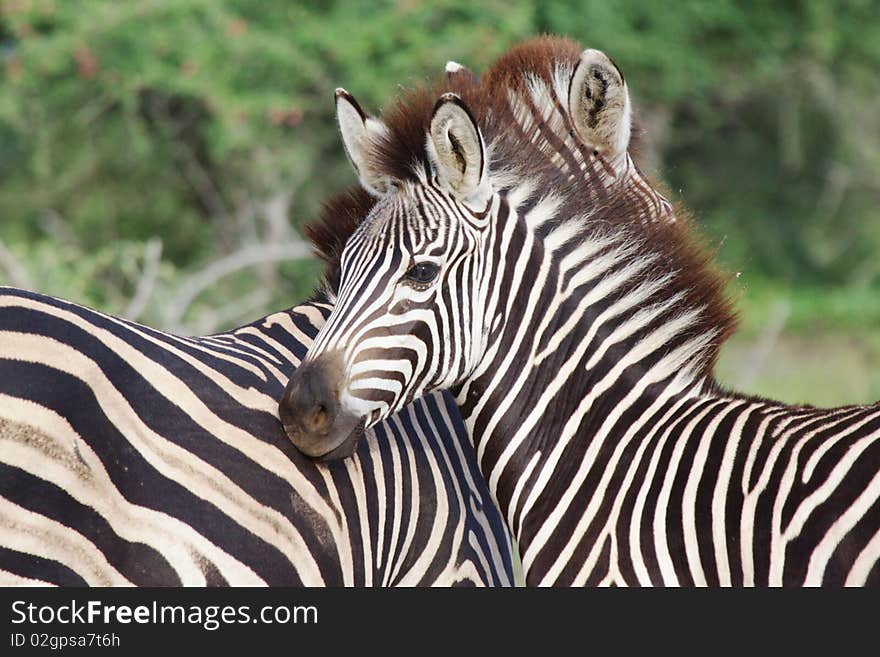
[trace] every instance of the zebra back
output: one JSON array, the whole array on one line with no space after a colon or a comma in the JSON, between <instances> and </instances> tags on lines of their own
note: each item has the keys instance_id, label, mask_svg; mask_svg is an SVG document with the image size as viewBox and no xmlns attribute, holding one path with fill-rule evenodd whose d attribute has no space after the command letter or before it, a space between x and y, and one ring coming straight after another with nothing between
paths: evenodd
<instances>
[{"instance_id":1,"label":"zebra back","mask_svg":"<svg viewBox=\"0 0 880 657\"><path fill-rule=\"evenodd\" d=\"M317 464L300 455L285 436L277 417L277 400L330 310L324 303L306 303L223 334L181 338L55 298L10 288L0 290L0 584L43 583L62 585L509 585L512 580L510 545L504 526L474 465L467 435L452 399L440 394L419 401L370 432L354 458L343 463Z\"/></svg>"}]
</instances>

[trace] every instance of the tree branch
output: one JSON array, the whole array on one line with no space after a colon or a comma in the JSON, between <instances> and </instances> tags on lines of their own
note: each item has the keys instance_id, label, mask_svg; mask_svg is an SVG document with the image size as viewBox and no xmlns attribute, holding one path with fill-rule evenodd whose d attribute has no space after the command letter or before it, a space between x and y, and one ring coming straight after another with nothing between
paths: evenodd
<instances>
[{"instance_id":1,"label":"tree branch","mask_svg":"<svg viewBox=\"0 0 880 657\"><path fill-rule=\"evenodd\" d=\"M197 335L210 335L227 326L251 318L253 314L260 311L271 300L271 294L267 289L260 287L249 293L228 303L225 307L212 311L202 313L193 328Z\"/></svg>"},{"instance_id":2,"label":"tree branch","mask_svg":"<svg viewBox=\"0 0 880 657\"><path fill-rule=\"evenodd\" d=\"M147 242L144 254L144 264L137 284L135 293L124 312L122 316L136 322L145 309L147 304L154 293L158 276L163 246L161 239L154 237Z\"/></svg>"},{"instance_id":3,"label":"tree branch","mask_svg":"<svg viewBox=\"0 0 880 657\"><path fill-rule=\"evenodd\" d=\"M305 258L311 256L311 250L307 243L300 241L283 244L263 244L248 246L212 262L187 278L178 289L177 293L167 306L164 315L164 324L169 330L178 331L182 330L181 321L186 312L200 294L220 279L238 271L260 264Z\"/></svg>"}]
</instances>

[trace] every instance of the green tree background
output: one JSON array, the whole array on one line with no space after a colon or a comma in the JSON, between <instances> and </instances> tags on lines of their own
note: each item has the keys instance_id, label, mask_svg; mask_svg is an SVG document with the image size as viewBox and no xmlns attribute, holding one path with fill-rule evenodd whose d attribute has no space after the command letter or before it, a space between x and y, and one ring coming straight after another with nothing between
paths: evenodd
<instances>
[{"instance_id":1,"label":"green tree background","mask_svg":"<svg viewBox=\"0 0 880 657\"><path fill-rule=\"evenodd\" d=\"M480 71L513 43L542 32L565 34L611 55L625 72L638 110L644 168L695 215L718 250L719 262L732 272L743 328L725 349L719 370L722 381L777 398L818 403L863 402L880 398L880 7L875 1L772 3L686 0L675 4L596 0L498 1L294 2L280 0L1 0L0 16L0 281L46 292L172 330L202 334L240 323L308 297L318 271L296 229L315 216L324 197L354 181L336 134L331 92L343 84L374 112L403 85L438 73L449 58Z\"/></svg>"}]
</instances>

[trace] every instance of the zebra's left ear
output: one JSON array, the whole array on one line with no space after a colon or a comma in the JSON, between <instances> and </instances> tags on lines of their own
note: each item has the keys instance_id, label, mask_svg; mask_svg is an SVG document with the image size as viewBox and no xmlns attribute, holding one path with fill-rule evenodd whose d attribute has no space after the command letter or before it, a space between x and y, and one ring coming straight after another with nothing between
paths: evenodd
<instances>
[{"instance_id":1,"label":"zebra's left ear","mask_svg":"<svg viewBox=\"0 0 880 657\"><path fill-rule=\"evenodd\" d=\"M478 78L472 71L465 66L457 62L451 60L446 63L445 70L446 78L448 82L454 82L459 78L471 84L478 84Z\"/></svg>"},{"instance_id":2,"label":"zebra's left ear","mask_svg":"<svg viewBox=\"0 0 880 657\"><path fill-rule=\"evenodd\" d=\"M369 154L371 143L378 137L382 136L386 130L385 125L379 120L368 116L352 96L342 88L336 88L335 95L337 120L345 151L357 174L363 188L373 196L382 196L390 186L386 177L378 173L372 165Z\"/></svg>"},{"instance_id":3,"label":"zebra's left ear","mask_svg":"<svg viewBox=\"0 0 880 657\"><path fill-rule=\"evenodd\" d=\"M476 205L484 205L491 192L489 186L486 168L486 149L481 133L470 111L458 95L451 93L447 93L442 95L435 106L431 121L427 144L428 154L440 184L447 185L459 200Z\"/></svg>"},{"instance_id":4,"label":"zebra's left ear","mask_svg":"<svg viewBox=\"0 0 880 657\"><path fill-rule=\"evenodd\" d=\"M627 151L631 132L631 109L628 91L624 78L617 66L601 51L589 49L583 52L570 81L568 104L571 117L578 132L583 140L595 150L613 159Z\"/></svg>"}]
</instances>

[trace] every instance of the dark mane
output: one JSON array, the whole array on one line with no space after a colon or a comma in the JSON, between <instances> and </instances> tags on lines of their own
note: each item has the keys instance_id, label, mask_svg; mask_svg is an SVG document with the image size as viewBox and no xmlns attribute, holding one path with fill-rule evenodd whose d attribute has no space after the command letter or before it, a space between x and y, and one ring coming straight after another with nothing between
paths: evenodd
<instances>
[{"instance_id":1,"label":"dark mane","mask_svg":"<svg viewBox=\"0 0 880 657\"><path fill-rule=\"evenodd\" d=\"M545 36L519 44L498 59L481 77L479 82L469 75L447 75L443 78L403 92L382 114L382 120L388 129L388 134L377 142L372 150L371 163L375 170L383 173L394 180L417 182L419 172L428 169L426 137L434 107L440 95L446 92L452 92L460 96L477 122L486 142L495 144L498 151L493 164L509 161L505 154L509 147L521 156L523 144L508 139L513 118L509 105L509 90L521 95L527 93L526 76L530 74L547 81L551 79L554 65L564 62L573 67L579 60L581 49L576 43L567 39Z\"/></svg>"},{"instance_id":2,"label":"dark mane","mask_svg":"<svg viewBox=\"0 0 880 657\"><path fill-rule=\"evenodd\" d=\"M562 62L568 63L573 66L577 63L583 50L580 45L571 39L551 36L542 36L516 45L496 60L491 67L482 77L482 83L493 89L512 89L516 91L524 91L526 87L524 73L536 75L549 83L555 65Z\"/></svg>"},{"instance_id":3,"label":"dark mane","mask_svg":"<svg viewBox=\"0 0 880 657\"><path fill-rule=\"evenodd\" d=\"M375 204L375 199L359 185L355 185L323 202L320 220L308 223L304 228L305 235L312 244L313 252L325 265L323 278L319 285L325 293L334 294L338 291L341 257L345 244Z\"/></svg>"},{"instance_id":4,"label":"dark mane","mask_svg":"<svg viewBox=\"0 0 880 657\"><path fill-rule=\"evenodd\" d=\"M535 135L511 129L515 122L509 103L510 93L528 97L527 75L551 83L555 68L561 64L574 69L583 49L571 40L545 36L520 44L503 55L477 81L469 75L446 75L444 79L403 92L381 116L389 131L371 150L371 165L396 181L418 181L420 172L428 170L426 139L434 106L441 93L452 91L461 97L479 125L491 154L490 168L494 171L505 171L536 182L536 196L551 193L564 200L557 223L568 219L582 222L583 240L598 234L638 243L658 258L639 278L642 282L674 272L673 291L683 294L682 307L704 309L685 337L715 333L714 343L703 356L704 374L710 374L721 344L734 330L736 322L725 289L728 278L713 265L714 255L684 208L676 208L674 221L643 215L623 185L607 187L599 174L585 180L564 175L547 154L535 145ZM342 247L376 202L363 191L350 191L327 202L320 220L305 229L317 252L326 264L326 286L335 291Z\"/></svg>"},{"instance_id":5,"label":"dark mane","mask_svg":"<svg viewBox=\"0 0 880 657\"><path fill-rule=\"evenodd\" d=\"M377 141L371 153L371 163L375 170L380 171L394 180L418 182L418 172L429 168L426 141L434 108L440 95L446 92L454 92L462 98L481 127L485 124L486 116L485 87L478 86L469 75L446 76L445 79L404 91L382 114L382 121L388 128L387 135Z\"/></svg>"},{"instance_id":6,"label":"dark mane","mask_svg":"<svg viewBox=\"0 0 880 657\"><path fill-rule=\"evenodd\" d=\"M426 138L433 109L440 95L446 92L456 92L464 101L479 124L487 141L493 141L499 123L510 119L506 93L508 86L521 89L523 71L530 71L549 79L554 61L577 61L581 50L575 42L567 39L545 36L528 41L515 47L499 58L479 82L469 75L447 75L443 78L402 92L380 116L388 129L388 135L376 144L372 152L371 164L393 180L418 181L417 170L428 166ZM307 225L304 230L316 253L325 263L325 284L334 289L343 245L376 202L358 186L353 187L325 202L318 220Z\"/></svg>"}]
</instances>

